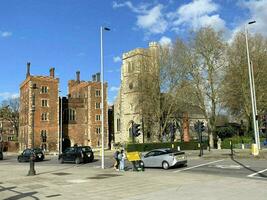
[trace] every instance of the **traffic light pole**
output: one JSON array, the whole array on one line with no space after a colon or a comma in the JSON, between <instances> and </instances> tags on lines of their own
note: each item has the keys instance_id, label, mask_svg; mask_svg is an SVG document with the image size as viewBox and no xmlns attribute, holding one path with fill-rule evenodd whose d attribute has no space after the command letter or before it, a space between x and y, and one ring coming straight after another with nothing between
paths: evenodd
<instances>
[{"instance_id":1,"label":"traffic light pole","mask_svg":"<svg viewBox=\"0 0 267 200\"><path fill-rule=\"evenodd\" d=\"M134 122L132 121L131 134L132 138L132 142L133 144L135 140L134 137Z\"/></svg>"}]
</instances>

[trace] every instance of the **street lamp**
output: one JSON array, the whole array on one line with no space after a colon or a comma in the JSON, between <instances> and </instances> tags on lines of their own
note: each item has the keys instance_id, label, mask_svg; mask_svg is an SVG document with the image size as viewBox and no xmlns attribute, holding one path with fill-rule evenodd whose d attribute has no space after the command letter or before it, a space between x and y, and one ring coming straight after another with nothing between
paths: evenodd
<instances>
[{"instance_id":1,"label":"street lamp","mask_svg":"<svg viewBox=\"0 0 267 200\"><path fill-rule=\"evenodd\" d=\"M250 86L251 100L252 108L253 122L254 132L255 142L257 146L258 149L260 149L259 133L258 130L258 123L256 118L257 114L256 100L255 91L254 80L253 73L253 69L251 68L251 64L249 52L248 39L248 28L246 24L245 29L246 46L247 54L248 67L249 77ZM250 21L252 22L248 22L248 25L256 23L256 21Z\"/></svg>"},{"instance_id":2,"label":"street lamp","mask_svg":"<svg viewBox=\"0 0 267 200\"><path fill-rule=\"evenodd\" d=\"M102 27L101 25L100 30L100 36L101 54L101 125L102 143L102 159L101 166L103 170L104 168L104 75L103 71L104 69L103 52L103 30L106 31L110 31L110 29L106 27Z\"/></svg>"},{"instance_id":3,"label":"street lamp","mask_svg":"<svg viewBox=\"0 0 267 200\"><path fill-rule=\"evenodd\" d=\"M35 95L34 90L37 89L36 84L32 84L31 88L32 96L31 94L32 102L31 111L32 123L32 127L31 144L31 150L32 148L30 159L30 169L28 173L28 176L32 176L37 174L36 173L34 166L35 165L34 160L34 151L33 153L34 145L34 120L35 104Z\"/></svg>"},{"instance_id":4,"label":"street lamp","mask_svg":"<svg viewBox=\"0 0 267 200\"><path fill-rule=\"evenodd\" d=\"M60 98L60 126L59 141L59 154L62 154L63 150L62 152L63 147L62 149L63 143L62 145L63 141L63 129L62 122L63 124L62 120L63 116L62 118L63 114L63 98L60 94L59 100ZM61 93L61 91L58 92Z\"/></svg>"}]
</instances>

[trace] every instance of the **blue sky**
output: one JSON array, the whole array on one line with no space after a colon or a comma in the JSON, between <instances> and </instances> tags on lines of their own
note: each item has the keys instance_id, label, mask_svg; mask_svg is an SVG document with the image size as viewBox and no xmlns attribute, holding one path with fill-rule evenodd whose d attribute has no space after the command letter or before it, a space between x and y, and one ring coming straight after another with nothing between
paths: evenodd
<instances>
[{"instance_id":1,"label":"blue sky","mask_svg":"<svg viewBox=\"0 0 267 200\"><path fill-rule=\"evenodd\" d=\"M63 95L67 95L67 81L75 78L75 71L81 71L81 80L91 80L92 74L100 71L100 26L108 26L112 31L104 33L105 78L109 86L109 102L112 103L117 94L120 83L120 77L121 57L122 53L138 47L146 47L150 41L157 41L161 43L168 43L178 37L186 39L189 31L198 29L203 26L209 25L218 30L224 30L226 39L230 41L236 31L243 29L245 23L253 19L258 22L250 27L250 32L257 32L267 36L267 0L196 0L192 1L180 0L133 0L129 1L113 0L9 0L0 0L0 66L1 70L0 87L0 102L5 98L19 96L19 86L25 78L27 62L31 62L31 75L48 75L51 66L56 68L56 76L60 78L60 89Z\"/></svg>"}]
</instances>

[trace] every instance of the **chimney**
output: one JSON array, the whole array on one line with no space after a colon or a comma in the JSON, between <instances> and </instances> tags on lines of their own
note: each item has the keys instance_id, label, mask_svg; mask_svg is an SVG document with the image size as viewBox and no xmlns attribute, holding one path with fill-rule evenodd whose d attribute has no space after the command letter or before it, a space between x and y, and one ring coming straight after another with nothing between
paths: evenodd
<instances>
[{"instance_id":1,"label":"chimney","mask_svg":"<svg viewBox=\"0 0 267 200\"><path fill-rule=\"evenodd\" d=\"M26 79L29 75L30 77L30 64L32 63L28 62L27 63L27 68Z\"/></svg>"},{"instance_id":2,"label":"chimney","mask_svg":"<svg viewBox=\"0 0 267 200\"><path fill-rule=\"evenodd\" d=\"M50 77L54 78L55 76L55 68L51 67L53 68L50 68Z\"/></svg>"},{"instance_id":3,"label":"chimney","mask_svg":"<svg viewBox=\"0 0 267 200\"><path fill-rule=\"evenodd\" d=\"M99 82L100 82L100 73L96 73L96 81Z\"/></svg>"},{"instance_id":4,"label":"chimney","mask_svg":"<svg viewBox=\"0 0 267 200\"><path fill-rule=\"evenodd\" d=\"M77 71L76 74L76 82L80 83L80 71Z\"/></svg>"},{"instance_id":5,"label":"chimney","mask_svg":"<svg viewBox=\"0 0 267 200\"><path fill-rule=\"evenodd\" d=\"M92 81L95 82L96 80L96 74L92 75Z\"/></svg>"}]
</instances>

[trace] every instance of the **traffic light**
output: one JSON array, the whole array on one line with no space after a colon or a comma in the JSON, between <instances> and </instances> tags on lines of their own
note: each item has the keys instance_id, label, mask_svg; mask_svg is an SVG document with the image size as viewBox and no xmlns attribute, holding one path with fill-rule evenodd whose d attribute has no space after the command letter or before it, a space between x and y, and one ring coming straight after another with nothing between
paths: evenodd
<instances>
[{"instance_id":1,"label":"traffic light","mask_svg":"<svg viewBox=\"0 0 267 200\"><path fill-rule=\"evenodd\" d=\"M175 133L176 129L175 124L171 123L173 124L170 124L170 137L171 141L174 141L175 137Z\"/></svg>"},{"instance_id":2,"label":"traffic light","mask_svg":"<svg viewBox=\"0 0 267 200\"><path fill-rule=\"evenodd\" d=\"M198 122L194 124L194 128L196 132L200 132L199 129L199 121L196 121Z\"/></svg>"},{"instance_id":3,"label":"traffic light","mask_svg":"<svg viewBox=\"0 0 267 200\"><path fill-rule=\"evenodd\" d=\"M200 124L200 128L201 132L204 132L205 131L205 127L204 122L201 122Z\"/></svg>"},{"instance_id":4,"label":"traffic light","mask_svg":"<svg viewBox=\"0 0 267 200\"><path fill-rule=\"evenodd\" d=\"M262 132L265 133L266 133L267 125L267 115L263 115L262 118Z\"/></svg>"},{"instance_id":5,"label":"traffic light","mask_svg":"<svg viewBox=\"0 0 267 200\"><path fill-rule=\"evenodd\" d=\"M137 137L142 133L138 132L140 131L140 124L133 123L135 124L131 125L133 126L132 129L132 133L133 137Z\"/></svg>"}]
</instances>

